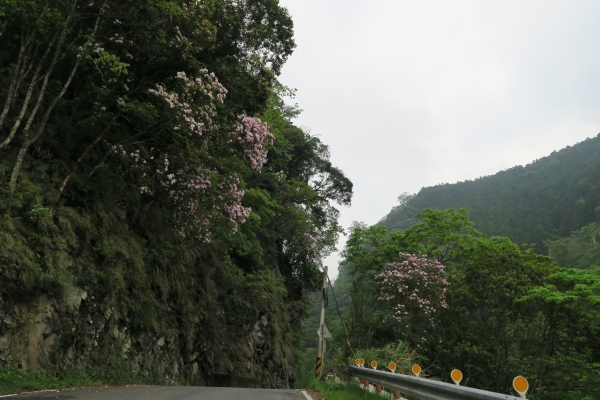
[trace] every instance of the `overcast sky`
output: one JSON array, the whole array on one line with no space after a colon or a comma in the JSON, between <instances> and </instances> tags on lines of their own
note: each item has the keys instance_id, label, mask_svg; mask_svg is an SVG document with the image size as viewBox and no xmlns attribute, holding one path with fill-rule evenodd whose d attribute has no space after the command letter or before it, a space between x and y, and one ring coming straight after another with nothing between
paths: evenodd
<instances>
[{"instance_id":1,"label":"overcast sky","mask_svg":"<svg viewBox=\"0 0 600 400\"><path fill-rule=\"evenodd\" d=\"M600 133L600 1L508 1L296 0L279 0L294 19L297 48L283 69L280 82L298 90L295 100L304 111L295 122L321 138L331 148L332 160L355 183L352 207L342 209L341 222L346 229L354 220L375 225L396 203L397 196L403 192L416 193L423 187L478 178L518 165L523 165ZM336 253L327 259L332 277L337 275L338 257ZM346 239L342 236L338 247L342 249Z\"/></svg>"}]
</instances>

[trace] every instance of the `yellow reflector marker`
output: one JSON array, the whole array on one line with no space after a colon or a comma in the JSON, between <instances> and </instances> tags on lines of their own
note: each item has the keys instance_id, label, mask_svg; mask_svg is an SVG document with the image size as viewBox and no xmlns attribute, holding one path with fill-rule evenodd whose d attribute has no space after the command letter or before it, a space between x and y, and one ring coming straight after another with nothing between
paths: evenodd
<instances>
[{"instance_id":1,"label":"yellow reflector marker","mask_svg":"<svg viewBox=\"0 0 600 400\"><path fill-rule=\"evenodd\" d=\"M378 365L377 361L371 361L371 363L370 364L373 369L376 369Z\"/></svg>"},{"instance_id":2,"label":"yellow reflector marker","mask_svg":"<svg viewBox=\"0 0 600 400\"><path fill-rule=\"evenodd\" d=\"M524 398L524 396L526 393L529 387L528 381L523 377L522 376L518 376L514 378L513 382L513 386L516 391Z\"/></svg>"},{"instance_id":3,"label":"yellow reflector marker","mask_svg":"<svg viewBox=\"0 0 600 400\"><path fill-rule=\"evenodd\" d=\"M420 366L418 364L414 364L411 369L414 374L418 377L422 371Z\"/></svg>"},{"instance_id":4,"label":"yellow reflector marker","mask_svg":"<svg viewBox=\"0 0 600 400\"><path fill-rule=\"evenodd\" d=\"M392 372L396 372L395 371L397 367L396 363L392 362L391 361L388 365L388 367Z\"/></svg>"},{"instance_id":5,"label":"yellow reflector marker","mask_svg":"<svg viewBox=\"0 0 600 400\"><path fill-rule=\"evenodd\" d=\"M359 366L362 365L360 363L360 359L355 359L355 364Z\"/></svg>"},{"instance_id":6,"label":"yellow reflector marker","mask_svg":"<svg viewBox=\"0 0 600 400\"><path fill-rule=\"evenodd\" d=\"M457 369L454 369L451 373L451 377L455 384L458 385L459 385L463 377L463 375L461 371Z\"/></svg>"},{"instance_id":7,"label":"yellow reflector marker","mask_svg":"<svg viewBox=\"0 0 600 400\"><path fill-rule=\"evenodd\" d=\"M364 366L365 362L365 360L363 359L359 359L360 365L363 366Z\"/></svg>"}]
</instances>

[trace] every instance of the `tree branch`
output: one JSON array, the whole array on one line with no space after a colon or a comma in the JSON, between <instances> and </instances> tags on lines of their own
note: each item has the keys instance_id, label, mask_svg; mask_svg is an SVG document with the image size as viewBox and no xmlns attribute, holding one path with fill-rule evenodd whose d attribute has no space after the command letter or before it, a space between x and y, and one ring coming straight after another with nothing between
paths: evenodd
<instances>
[{"instance_id":1,"label":"tree branch","mask_svg":"<svg viewBox=\"0 0 600 400\"><path fill-rule=\"evenodd\" d=\"M49 53L56 36L55 36L50 44L46 50L36 69L31 81L27 92L20 112L8 136L0 145L0 149L4 147L10 143L14 137L23 119L28 108L35 85L37 83L40 72L44 61Z\"/></svg>"},{"instance_id":2,"label":"tree branch","mask_svg":"<svg viewBox=\"0 0 600 400\"><path fill-rule=\"evenodd\" d=\"M63 96L71 82L75 74L81 59L78 57L69 77L63 86L60 93L55 97L49 106L41 121L35 136L31 140L25 131L25 139L17 157L11 176L9 184L9 192L13 194L16 184L16 183L24 157L29 146L40 138L49 117L53 109ZM31 118L26 128L28 129Z\"/></svg>"},{"instance_id":3,"label":"tree branch","mask_svg":"<svg viewBox=\"0 0 600 400\"><path fill-rule=\"evenodd\" d=\"M24 60L24 54L26 50L26 42L24 37L21 42L21 48L17 60L14 73L10 83L6 101L1 115L0 113L0 128L2 127L5 118L11 105L13 98L13 93L18 90L17 82L19 78L21 70L21 65Z\"/></svg>"},{"instance_id":4,"label":"tree branch","mask_svg":"<svg viewBox=\"0 0 600 400\"><path fill-rule=\"evenodd\" d=\"M114 123L118 118L121 114L121 110L116 114L115 114L109 123L98 137L85 149L76 162L75 166L71 171L64 179L59 188L58 193L56 197L55 202L59 199L66 185L72 176L78 169L82 162L85 157L98 142L107 134Z\"/></svg>"}]
</instances>

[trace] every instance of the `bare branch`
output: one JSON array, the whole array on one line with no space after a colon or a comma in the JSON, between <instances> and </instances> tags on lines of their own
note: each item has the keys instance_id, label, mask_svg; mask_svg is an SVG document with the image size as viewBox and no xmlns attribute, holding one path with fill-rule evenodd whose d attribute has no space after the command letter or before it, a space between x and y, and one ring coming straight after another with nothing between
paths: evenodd
<instances>
[{"instance_id":1,"label":"bare branch","mask_svg":"<svg viewBox=\"0 0 600 400\"><path fill-rule=\"evenodd\" d=\"M52 101L42 119L35 135L31 140L25 131L25 139L17 157L11 176L9 187L10 193L13 193L14 191L22 163L25 155L30 145L39 139L43 131L51 113L58 102L63 97L75 74L81 59L78 57L69 77L58 95Z\"/></svg>"},{"instance_id":2,"label":"bare branch","mask_svg":"<svg viewBox=\"0 0 600 400\"><path fill-rule=\"evenodd\" d=\"M59 199L66 185L72 176L78 169L82 162L85 157L94 146L107 134L114 123L118 118L122 114L120 113L115 114L109 123L105 128L101 134L88 146L80 156L77 161L74 167L68 175L64 179L59 188L57 196L55 202Z\"/></svg>"},{"instance_id":3,"label":"bare branch","mask_svg":"<svg viewBox=\"0 0 600 400\"><path fill-rule=\"evenodd\" d=\"M17 118L14 123L9 135L0 145L0 149L4 147L10 143L14 137L24 117L29 105L33 91L42 67L42 65L49 53L56 36L55 36L42 57L36 69L31 81L27 92L20 112Z\"/></svg>"},{"instance_id":4,"label":"bare branch","mask_svg":"<svg viewBox=\"0 0 600 400\"><path fill-rule=\"evenodd\" d=\"M66 28L61 32L61 36L55 50L54 56L50 66L44 76L44 83L39 96L34 110L31 114L23 133L25 138L17 157L11 176L9 184L9 192L13 194L23 161L29 146L40 138L44 130L50 115L57 103L61 100L69 86L78 68L82 55L79 54L68 78L58 95L52 100L40 122L36 133L34 137L30 139L28 133L29 129L45 93L45 88L49 78L59 58L60 51L63 46L67 31L68 24L71 18L72 14L68 14ZM33 77L24 106L18 119L18 124L14 127L9 136L0 146L1 149L12 140L27 108L36 78L39 73L43 61L49 52L49 47L36 70L36 75ZM92 36L93 38L96 34L100 18L101 17L97 17ZM73 1L74 8L77 1Z\"/></svg>"},{"instance_id":5,"label":"bare branch","mask_svg":"<svg viewBox=\"0 0 600 400\"><path fill-rule=\"evenodd\" d=\"M40 106L41 106L43 99L46 93L46 88L50 77L50 73L45 74L43 83L39 93L38 98L33 109L30 114L26 124L22 132L25 137L28 137L29 130L32 124L34 119L36 116Z\"/></svg>"},{"instance_id":6,"label":"bare branch","mask_svg":"<svg viewBox=\"0 0 600 400\"><path fill-rule=\"evenodd\" d=\"M79 66L80 58L77 59L69 77L63 86L60 93L54 98L43 117L41 122L38 128L38 130L32 141L33 142L37 141L41 135L44 129L48 119L50 115L57 103L61 100L69 86Z\"/></svg>"},{"instance_id":7,"label":"bare branch","mask_svg":"<svg viewBox=\"0 0 600 400\"><path fill-rule=\"evenodd\" d=\"M23 37L14 73L10 83L6 101L1 115L0 113L0 129L2 126L5 118L11 105L13 98L13 94L18 88L17 82L19 78L21 70L21 65L24 60L24 54L26 50L26 43Z\"/></svg>"},{"instance_id":8,"label":"bare branch","mask_svg":"<svg viewBox=\"0 0 600 400\"><path fill-rule=\"evenodd\" d=\"M99 167L103 165L104 162L110 153L111 152L106 152L98 164L92 169L88 175L88 177L91 177L96 172Z\"/></svg>"},{"instance_id":9,"label":"bare branch","mask_svg":"<svg viewBox=\"0 0 600 400\"><path fill-rule=\"evenodd\" d=\"M28 76L32 69L35 61L35 57L38 51L37 47L31 54L28 58L29 63L27 69L21 68L20 73L17 79L16 84L15 90L13 92L12 98L9 99L11 107L13 102L14 103L18 96L20 87L23 82L24 82L26 77ZM30 43L31 45L33 42L33 38ZM8 109L10 110L10 105Z\"/></svg>"},{"instance_id":10,"label":"bare branch","mask_svg":"<svg viewBox=\"0 0 600 400\"><path fill-rule=\"evenodd\" d=\"M77 2L73 1L73 8L67 17L65 27L60 33L60 36L50 65L44 74L39 77L39 72L53 45L58 35L55 34L38 65L36 72L31 82L20 113L11 130L8 137L0 144L0 149L9 144L13 139L19 127L30 104L31 97L35 84L41 79L43 79L43 83L33 110L31 111L26 125L23 130L23 134L27 139L29 130L36 116L40 106L46 93L46 88L50 77L59 60L65 56L66 50L61 54L66 37L69 25ZM62 91L49 108L47 115L49 115L57 101L63 96L76 70L80 60L78 56L74 69ZM98 22L99 18L97 18L93 33L94 36L98 27ZM41 125L43 129L47 120L47 116ZM11 185L13 180L11 176Z\"/></svg>"}]
</instances>

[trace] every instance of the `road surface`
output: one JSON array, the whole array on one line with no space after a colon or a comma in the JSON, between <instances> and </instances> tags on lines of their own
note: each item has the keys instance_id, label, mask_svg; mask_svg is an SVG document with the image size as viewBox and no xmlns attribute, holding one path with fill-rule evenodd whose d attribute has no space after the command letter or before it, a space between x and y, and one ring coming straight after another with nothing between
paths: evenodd
<instances>
[{"instance_id":1,"label":"road surface","mask_svg":"<svg viewBox=\"0 0 600 400\"><path fill-rule=\"evenodd\" d=\"M55 399L62 400L308 400L300 390L282 390L260 389L230 388L204 387L182 386L138 386L136 387L119 387L72 389L25 394L7 397L0 396L0 400L51 400Z\"/></svg>"}]
</instances>

